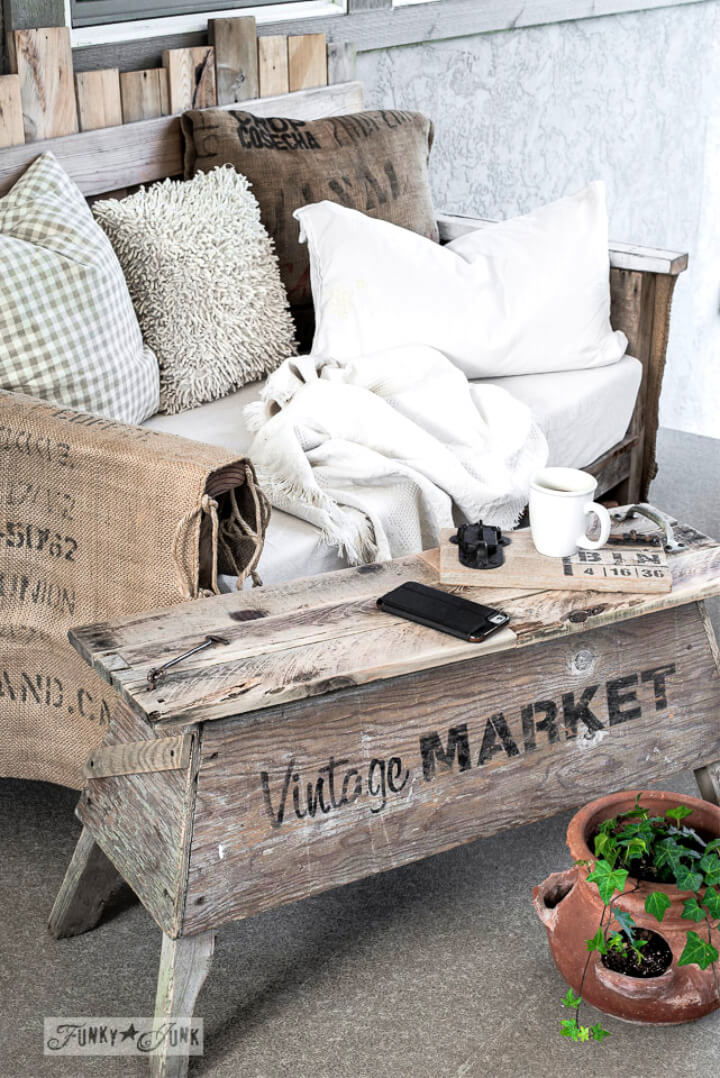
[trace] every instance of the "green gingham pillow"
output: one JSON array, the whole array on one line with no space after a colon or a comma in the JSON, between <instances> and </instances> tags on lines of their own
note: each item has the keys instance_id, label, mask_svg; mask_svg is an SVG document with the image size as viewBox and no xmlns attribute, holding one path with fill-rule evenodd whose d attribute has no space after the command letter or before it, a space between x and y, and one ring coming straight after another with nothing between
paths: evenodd
<instances>
[{"instance_id":1,"label":"green gingham pillow","mask_svg":"<svg viewBox=\"0 0 720 1078\"><path fill-rule=\"evenodd\" d=\"M153 352L145 347L120 265L102 229L95 222L83 196L50 152L37 158L0 203L0 388L31 395L129 423L138 423L157 411L159 400L159 370Z\"/></svg>"}]
</instances>

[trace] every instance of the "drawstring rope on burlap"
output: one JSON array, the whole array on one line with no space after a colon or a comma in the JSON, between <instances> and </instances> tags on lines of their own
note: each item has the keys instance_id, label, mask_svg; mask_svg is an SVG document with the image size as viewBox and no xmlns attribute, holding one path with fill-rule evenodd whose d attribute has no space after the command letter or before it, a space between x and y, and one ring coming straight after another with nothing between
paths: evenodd
<instances>
[{"instance_id":1,"label":"drawstring rope on burlap","mask_svg":"<svg viewBox=\"0 0 720 1078\"><path fill-rule=\"evenodd\" d=\"M222 521L219 542L225 560L232 564L236 564L236 550L239 544L248 540L252 543L253 551L247 563L242 570L237 571L236 589L241 590L248 575L252 578L253 586L261 586L262 580L256 568L263 550L265 532L270 515L270 503L256 485L252 467L245 466L245 486L252 498L256 529L252 528L241 514L237 501L236 488L229 491L230 516Z\"/></svg>"},{"instance_id":2,"label":"drawstring rope on burlap","mask_svg":"<svg viewBox=\"0 0 720 1078\"><path fill-rule=\"evenodd\" d=\"M251 528L239 510L235 488L227 491L231 516L220 521L218 501L207 494L203 495L199 504L179 521L173 539L172 552L179 588L184 598L193 598L195 575L194 566L188 566L184 557L184 549L188 534L202 514L209 516L211 525L210 550L210 588L199 588L198 597L205 597L219 593L218 578L218 565L221 552L225 564L236 567L237 577L236 588L241 589L247 576L251 576L254 586L260 586L262 581L256 569L264 544L264 536L270 513L270 503L257 487L252 469L245 466L245 484L252 497L256 529ZM237 550L240 543L248 540L252 543L252 553L246 565L240 570L237 563Z\"/></svg>"},{"instance_id":3,"label":"drawstring rope on burlap","mask_svg":"<svg viewBox=\"0 0 720 1078\"><path fill-rule=\"evenodd\" d=\"M174 534L171 551L175 567L176 577L181 594L184 598L191 599L195 597L193 593L195 577L194 566L189 566L184 559L186 541L196 522L203 513L210 516L211 522L211 589L198 589L198 597L204 597L218 593L217 572L217 556L219 525L217 501L205 493L201 499L200 503L182 517L178 523Z\"/></svg>"}]
</instances>

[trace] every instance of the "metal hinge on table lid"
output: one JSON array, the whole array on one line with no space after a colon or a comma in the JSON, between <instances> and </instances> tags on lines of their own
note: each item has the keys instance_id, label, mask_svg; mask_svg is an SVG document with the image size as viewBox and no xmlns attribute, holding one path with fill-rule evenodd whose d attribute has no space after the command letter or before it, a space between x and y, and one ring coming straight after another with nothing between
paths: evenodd
<instances>
[{"instance_id":1,"label":"metal hinge on table lid","mask_svg":"<svg viewBox=\"0 0 720 1078\"><path fill-rule=\"evenodd\" d=\"M219 635L210 634L205 637L204 641L176 657L156 668L152 668L147 675L147 687L148 691L154 691L158 684L165 676L167 670L188 658L208 648L214 644L228 645L231 640Z\"/></svg>"}]
</instances>

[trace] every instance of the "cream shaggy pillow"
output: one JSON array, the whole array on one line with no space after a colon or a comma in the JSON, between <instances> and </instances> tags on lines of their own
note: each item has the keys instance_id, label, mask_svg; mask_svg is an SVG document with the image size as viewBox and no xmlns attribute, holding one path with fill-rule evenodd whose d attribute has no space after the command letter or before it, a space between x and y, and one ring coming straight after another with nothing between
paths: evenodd
<instances>
[{"instance_id":1,"label":"cream shaggy pillow","mask_svg":"<svg viewBox=\"0 0 720 1078\"><path fill-rule=\"evenodd\" d=\"M160 409L168 413L177 413L218 398L273 371L282 360L295 353L294 330L271 239L260 222L259 208L246 178L227 165L186 181L166 180L121 200L101 200L92 207L96 218L108 236L123 269L144 338L160 363Z\"/></svg>"}]
</instances>

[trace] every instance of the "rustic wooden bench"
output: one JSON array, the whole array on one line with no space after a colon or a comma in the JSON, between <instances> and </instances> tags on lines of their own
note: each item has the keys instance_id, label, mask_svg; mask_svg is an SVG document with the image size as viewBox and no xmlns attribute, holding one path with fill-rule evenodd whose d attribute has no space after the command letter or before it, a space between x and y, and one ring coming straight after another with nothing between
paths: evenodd
<instances>
[{"instance_id":1,"label":"rustic wooden bench","mask_svg":"<svg viewBox=\"0 0 720 1078\"><path fill-rule=\"evenodd\" d=\"M554 813L613 790L642 785L685 767L695 768L703 797L720 799L720 655L701 600L720 593L720 543L682 525L675 530L685 547L670 556L673 592L646 594L452 588L510 613L510 627L479 646L385 615L376 608L376 597L408 579L437 584L438 552L336 572L270 589L223 596L75 630L71 642L129 704L86 765L87 781L76 811L85 828L50 918L56 938L92 929L120 876L129 883L164 933L155 1013L159 1020L190 1016L212 958L216 927ZM187 1059L155 1055L154 1075L184 1075ZM210 637L221 639L159 673L151 674Z\"/></svg>"},{"instance_id":2,"label":"rustic wooden bench","mask_svg":"<svg viewBox=\"0 0 720 1078\"><path fill-rule=\"evenodd\" d=\"M677 277L688 263L685 254L613 243L609 252L613 327L626 332L630 353L642 362L643 376L631 422L624 438L587 467L598 478L598 493L624 503L644 499L655 470L655 448L659 401L667 345L671 298ZM0 196L4 195L37 155L52 151L89 200L182 174L183 150L179 116L162 116L152 119L0 148ZM306 121L363 109L364 89L358 81L344 81L320 88L244 101L227 107L240 107L261 116L278 115ZM19 746L3 769L9 776L57 779L58 769L70 784L78 783L78 760L72 750L75 741L66 737L66 724L77 720L56 709L46 708L45 721L54 736L46 739L43 754L30 760ZM438 221L441 240L445 242L468 230L488 224L472 218L442 215ZM83 736L89 752L100 736L100 729L91 726ZM200 539L200 563L203 567L211 562L203 529ZM146 492L138 485L138 513L146 510ZM12 722L5 735L7 744L14 745ZM48 465L47 486L53 488L52 468ZM53 760L52 775L47 774L46 757ZM201 586L209 586L209 579L202 579Z\"/></svg>"},{"instance_id":3,"label":"rustic wooden bench","mask_svg":"<svg viewBox=\"0 0 720 1078\"><path fill-rule=\"evenodd\" d=\"M629 353L643 364L643 377L631 423L624 438L586 468L598 478L598 494L611 494L620 502L643 501L656 470L655 455L659 400L665 364L672 296L678 275L688 266L687 254L614 242L610 249L610 280L613 328L624 332L629 340ZM52 151L89 200L167 178L183 175L183 150L179 116L163 116L151 119L0 149L0 196L6 193L31 161L41 153ZM364 108L364 88L360 82L349 81L302 91L244 101L221 107L247 110L261 116L280 116L308 120L355 111ZM472 229L485 226L490 222L476 218L442 214L438 219L441 242L447 242Z\"/></svg>"}]
</instances>

